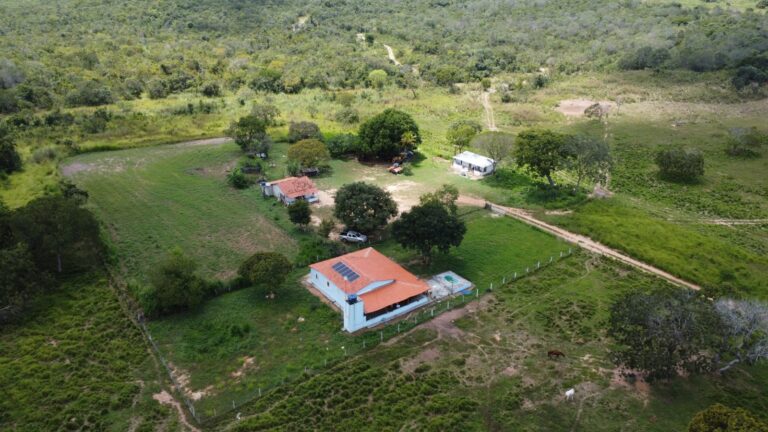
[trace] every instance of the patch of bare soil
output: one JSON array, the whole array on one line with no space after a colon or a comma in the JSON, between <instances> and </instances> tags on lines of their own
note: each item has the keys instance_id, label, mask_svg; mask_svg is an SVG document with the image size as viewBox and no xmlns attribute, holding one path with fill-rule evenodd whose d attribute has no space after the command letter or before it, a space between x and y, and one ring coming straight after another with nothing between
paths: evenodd
<instances>
[{"instance_id":1,"label":"patch of bare soil","mask_svg":"<svg viewBox=\"0 0 768 432\"><path fill-rule=\"evenodd\" d=\"M252 368L252 367L255 362L255 358L250 356L244 357L242 366L235 371L230 374L232 378L237 379L245 375L247 370Z\"/></svg>"},{"instance_id":2,"label":"patch of bare soil","mask_svg":"<svg viewBox=\"0 0 768 432\"><path fill-rule=\"evenodd\" d=\"M200 432L200 430L192 425L188 421L185 413L179 402L169 393L165 390L160 391L162 392L153 395L153 399L157 401L162 405L169 405L175 408L179 416L181 424L185 426L189 430L196 432Z\"/></svg>"},{"instance_id":3,"label":"patch of bare soil","mask_svg":"<svg viewBox=\"0 0 768 432\"><path fill-rule=\"evenodd\" d=\"M68 177L80 172L85 172L90 170L94 168L94 164L77 163L73 163L62 166L61 172L64 177Z\"/></svg>"},{"instance_id":4,"label":"patch of bare soil","mask_svg":"<svg viewBox=\"0 0 768 432\"><path fill-rule=\"evenodd\" d=\"M555 216L564 215L568 215L573 213L573 211L571 210L549 210L544 212L547 215L557 215Z\"/></svg>"},{"instance_id":5,"label":"patch of bare soil","mask_svg":"<svg viewBox=\"0 0 768 432\"><path fill-rule=\"evenodd\" d=\"M418 190L419 184L413 181L405 180L386 186L385 190L391 193L393 199L398 205L398 209L401 213L409 210L414 206L418 204L419 200L419 196L412 195L412 191Z\"/></svg>"},{"instance_id":6,"label":"patch of bare soil","mask_svg":"<svg viewBox=\"0 0 768 432\"><path fill-rule=\"evenodd\" d=\"M199 400L208 395L212 392L213 386L211 385L203 389L194 391L190 385L190 377L189 373L182 371L169 362L169 366L176 381L179 385L185 396L194 401Z\"/></svg>"},{"instance_id":7,"label":"patch of bare soil","mask_svg":"<svg viewBox=\"0 0 768 432\"><path fill-rule=\"evenodd\" d=\"M439 348L432 346L425 349L420 352L414 357L410 359L406 360L402 363L402 369L407 373L413 373L418 366L425 363L433 363L441 357L441 352Z\"/></svg>"},{"instance_id":8,"label":"patch of bare soil","mask_svg":"<svg viewBox=\"0 0 768 432\"><path fill-rule=\"evenodd\" d=\"M569 100L561 100L556 109L559 112L569 117L580 117L584 116L584 110L597 102L585 99L573 99ZM615 103L610 101L598 101L605 112L609 112L615 108Z\"/></svg>"},{"instance_id":9,"label":"patch of bare soil","mask_svg":"<svg viewBox=\"0 0 768 432\"><path fill-rule=\"evenodd\" d=\"M612 370L612 376L610 382L611 387L618 388L623 388L635 393L638 397L647 403L651 390L650 386L645 379L642 372L622 367L618 367Z\"/></svg>"},{"instance_id":10,"label":"patch of bare soil","mask_svg":"<svg viewBox=\"0 0 768 432\"><path fill-rule=\"evenodd\" d=\"M318 190L317 196L320 203L315 204L321 207L329 207L334 205L334 199L337 189L331 189L327 190Z\"/></svg>"},{"instance_id":11,"label":"patch of bare soil","mask_svg":"<svg viewBox=\"0 0 768 432\"><path fill-rule=\"evenodd\" d=\"M172 147L180 148L184 148L200 146L213 145L219 145L227 143L232 141L232 139L228 137L218 137L214 138L189 141L177 143L172 145Z\"/></svg>"}]
</instances>

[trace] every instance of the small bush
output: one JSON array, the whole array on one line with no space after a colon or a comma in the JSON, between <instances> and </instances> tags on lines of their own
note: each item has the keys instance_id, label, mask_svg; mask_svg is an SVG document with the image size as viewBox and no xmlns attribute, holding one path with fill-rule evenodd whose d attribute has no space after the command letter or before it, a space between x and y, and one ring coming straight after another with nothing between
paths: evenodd
<instances>
[{"instance_id":1,"label":"small bush","mask_svg":"<svg viewBox=\"0 0 768 432\"><path fill-rule=\"evenodd\" d=\"M227 182L233 187L237 189L244 189L250 187L250 181L240 168L236 168L229 173L227 177Z\"/></svg>"},{"instance_id":2,"label":"small bush","mask_svg":"<svg viewBox=\"0 0 768 432\"><path fill-rule=\"evenodd\" d=\"M204 85L201 91L204 96L209 97L217 97L221 96L222 92L221 86L218 83L212 82Z\"/></svg>"},{"instance_id":3,"label":"small bush","mask_svg":"<svg viewBox=\"0 0 768 432\"><path fill-rule=\"evenodd\" d=\"M335 120L340 123L348 124L352 124L359 123L360 119L358 111L354 108L350 107L345 107L338 111L335 115Z\"/></svg>"},{"instance_id":4,"label":"small bush","mask_svg":"<svg viewBox=\"0 0 768 432\"><path fill-rule=\"evenodd\" d=\"M39 164L49 161L55 160L57 158L58 154L55 148L51 147L44 148L38 149L32 155L31 159L34 163Z\"/></svg>"},{"instance_id":5,"label":"small bush","mask_svg":"<svg viewBox=\"0 0 768 432\"><path fill-rule=\"evenodd\" d=\"M301 122L292 122L289 127L288 140L291 144L305 139L315 139L322 140L323 138L319 128L315 123L303 121Z\"/></svg>"},{"instance_id":6,"label":"small bush","mask_svg":"<svg viewBox=\"0 0 768 432\"><path fill-rule=\"evenodd\" d=\"M674 180L683 181L693 181L704 174L704 158L702 153L696 149L685 149L679 148L677 149L664 150L657 153L655 160L662 177Z\"/></svg>"}]
</instances>

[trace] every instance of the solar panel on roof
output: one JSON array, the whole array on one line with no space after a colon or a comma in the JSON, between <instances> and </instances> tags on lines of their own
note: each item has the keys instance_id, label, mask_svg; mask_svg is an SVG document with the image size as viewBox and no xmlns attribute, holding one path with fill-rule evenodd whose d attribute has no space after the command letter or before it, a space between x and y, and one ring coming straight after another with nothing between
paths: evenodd
<instances>
[{"instance_id":1,"label":"solar panel on roof","mask_svg":"<svg viewBox=\"0 0 768 432\"><path fill-rule=\"evenodd\" d=\"M334 270L348 281L352 282L361 277L357 273L352 270L342 262L338 262L332 266Z\"/></svg>"}]
</instances>

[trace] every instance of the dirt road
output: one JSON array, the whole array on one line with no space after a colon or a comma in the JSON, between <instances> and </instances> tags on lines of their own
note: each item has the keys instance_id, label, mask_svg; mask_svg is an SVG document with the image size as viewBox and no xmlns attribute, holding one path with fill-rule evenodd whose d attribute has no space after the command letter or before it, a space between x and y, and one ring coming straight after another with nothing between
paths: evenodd
<instances>
[{"instance_id":1,"label":"dirt road","mask_svg":"<svg viewBox=\"0 0 768 432\"><path fill-rule=\"evenodd\" d=\"M481 102L485 110L486 121L488 130L493 131L498 131L498 128L496 127L492 104L491 104L490 100L490 95L492 92L492 90L489 91L483 91L481 94Z\"/></svg>"},{"instance_id":2,"label":"dirt road","mask_svg":"<svg viewBox=\"0 0 768 432\"><path fill-rule=\"evenodd\" d=\"M493 204L481 199L462 195L457 202L461 204L485 207L488 203L492 211L512 217L577 245L591 252L606 256L662 278L674 284L700 291L701 287L677 277L667 272L635 259L623 253L608 247L585 236L568 231L537 219L523 209L506 207Z\"/></svg>"},{"instance_id":3,"label":"dirt road","mask_svg":"<svg viewBox=\"0 0 768 432\"><path fill-rule=\"evenodd\" d=\"M393 49L388 45L384 44L385 49L386 49L388 54L388 58L397 66L401 66L401 64L395 57Z\"/></svg>"}]
</instances>

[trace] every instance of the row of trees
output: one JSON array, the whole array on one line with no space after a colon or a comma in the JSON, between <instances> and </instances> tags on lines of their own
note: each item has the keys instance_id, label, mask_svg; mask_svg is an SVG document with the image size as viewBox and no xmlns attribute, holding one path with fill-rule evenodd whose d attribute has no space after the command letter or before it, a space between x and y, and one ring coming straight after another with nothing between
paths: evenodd
<instances>
[{"instance_id":1,"label":"row of trees","mask_svg":"<svg viewBox=\"0 0 768 432\"><path fill-rule=\"evenodd\" d=\"M755 300L737 300L725 298L711 301L699 293L688 290L663 288L647 293L631 293L621 298L611 307L609 333L620 346L615 352L617 362L646 373L649 380L673 378L682 371L693 373L716 371L723 373L740 364L752 365L768 359L768 305Z\"/></svg>"},{"instance_id":2,"label":"row of trees","mask_svg":"<svg viewBox=\"0 0 768 432\"><path fill-rule=\"evenodd\" d=\"M466 232L466 227L457 214L456 201L459 195L457 189L450 185L445 185L440 189L421 197L419 204L404 212L391 224L391 232L394 239L406 249L413 250L419 253L425 265L429 264L435 251L446 253L449 249L460 245ZM397 205L389 193L376 186L363 182L356 182L345 185L338 190L335 199L334 216L344 223L348 228L370 234L385 227L398 213Z\"/></svg>"}]
</instances>

